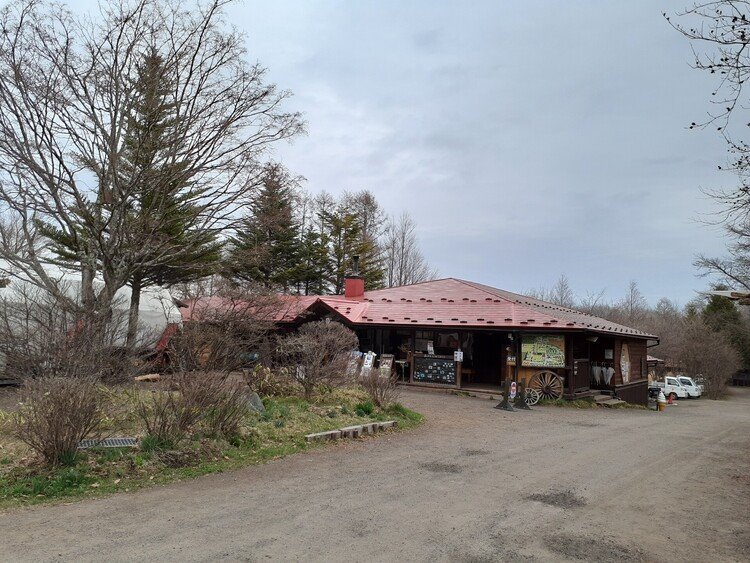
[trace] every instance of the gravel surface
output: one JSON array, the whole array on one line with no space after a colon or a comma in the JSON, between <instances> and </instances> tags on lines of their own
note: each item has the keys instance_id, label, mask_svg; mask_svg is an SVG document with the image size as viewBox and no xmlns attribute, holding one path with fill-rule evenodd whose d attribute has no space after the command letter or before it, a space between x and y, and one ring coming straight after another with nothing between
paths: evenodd
<instances>
[{"instance_id":1,"label":"gravel surface","mask_svg":"<svg viewBox=\"0 0 750 563\"><path fill-rule=\"evenodd\" d=\"M550 561L750 561L750 391L734 390L730 401L681 401L662 414L635 410L581 410L547 407L509 414L492 408L496 401L426 392L404 392L403 403L424 413L428 421L417 430L342 443L251 468L137 492L71 504L13 510L0 514L0 559L17 561L74 560L142 561L289 560L324 561Z\"/></svg>"}]
</instances>

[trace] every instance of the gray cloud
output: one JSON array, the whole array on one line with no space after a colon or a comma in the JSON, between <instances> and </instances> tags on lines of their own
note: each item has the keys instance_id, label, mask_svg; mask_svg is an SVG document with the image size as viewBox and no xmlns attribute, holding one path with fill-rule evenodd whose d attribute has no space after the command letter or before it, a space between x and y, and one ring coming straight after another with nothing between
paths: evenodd
<instances>
[{"instance_id":1,"label":"gray cloud","mask_svg":"<svg viewBox=\"0 0 750 563\"><path fill-rule=\"evenodd\" d=\"M229 19L248 34L249 56L269 67L269 78L295 94L288 107L306 112L310 135L278 148L276 158L307 178L310 191L370 188L392 214L407 208L418 222L424 251L444 276L464 277L517 291L550 284L564 271L580 294L605 288L610 299L622 295L630 279L637 279L651 302L665 295L687 302L707 281L697 278L692 263L696 253L722 253L721 234L694 219L712 207L698 190L731 185L734 178L715 169L727 157L721 140L709 131L688 131L685 126L708 112L712 80L690 68L691 47L662 20L661 11L676 12L689 4L688 0L611 2L441 2L265 0L232 6Z\"/></svg>"}]
</instances>

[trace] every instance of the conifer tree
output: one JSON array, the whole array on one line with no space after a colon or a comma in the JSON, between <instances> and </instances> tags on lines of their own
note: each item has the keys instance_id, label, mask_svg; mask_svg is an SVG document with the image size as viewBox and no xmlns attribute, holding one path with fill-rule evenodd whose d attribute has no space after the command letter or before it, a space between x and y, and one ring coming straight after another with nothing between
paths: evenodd
<instances>
[{"instance_id":1,"label":"conifer tree","mask_svg":"<svg viewBox=\"0 0 750 563\"><path fill-rule=\"evenodd\" d=\"M236 279L262 283L264 287L280 289L286 291L295 286L303 272L303 251L299 233L300 228L295 216L296 190L297 183L280 164L268 163L263 172L261 188L257 196L250 205L250 213L241 223L233 239L229 265L230 275Z\"/></svg>"},{"instance_id":2,"label":"conifer tree","mask_svg":"<svg viewBox=\"0 0 750 563\"><path fill-rule=\"evenodd\" d=\"M187 163L176 159L179 136L174 106L170 101L170 86L163 59L153 50L143 56L134 86L134 103L128 114L118 177L121 191L130 195L123 209L107 209L116 198L103 191L99 204L110 215L119 216L124 225L122 247L126 257L129 249L139 252L141 265L133 265L128 283L132 289L127 334L127 345L133 345L137 336L141 292L145 287L186 282L209 274L221 255L221 245L214 231L193 228L202 208L197 204L195 191L191 189ZM77 240L47 224L42 226L42 232L52 240L54 250L60 258L74 264L81 251Z\"/></svg>"}]
</instances>

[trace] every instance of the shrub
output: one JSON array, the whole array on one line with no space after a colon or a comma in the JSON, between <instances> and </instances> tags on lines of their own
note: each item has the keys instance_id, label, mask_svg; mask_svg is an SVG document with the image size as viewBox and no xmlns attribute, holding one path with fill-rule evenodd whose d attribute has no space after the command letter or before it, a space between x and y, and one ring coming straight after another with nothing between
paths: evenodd
<instances>
[{"instance_id":1,"label":"shrub","mask_svg":"<svg viewBox=\"0 0 750 563\"><path fill-rule=\"evenodd\" d=\"M245 383L234 378L217 374L207 374L206 377L196 379L196 384L205 386L199 391L194 389L188 396L197 400L197 405L204 403L201 393L208 393L205 401L208 405L204 421L212 435L219 435L230 438L238 435L241 423L248 415L251 409L249 403L250 390Z\"/></svg>"},{"instance_id":2,"label":"shrub","mask_svg":"<svg viewBox=\"0 0 750 563\"><path fill-rule=\"evenodd\" d=\"M245 370L245 377L248 387L262 397L269 396L289 396L299 393L299 387L292 381L282 373L274 372L269 368L261 365L257 365L251 370Z\"/></svg>"},{"instance_id":3,"label":"shrub","mask_svg":"<svg viewBox=\"0 0 750 563\"><path fill-rule=\"evenodd\" d=\"M94 378L43 378L26 380L21 392L21 406L11 419L10 425L12 434L27 445L49 465L54 466L74 463L79 442L100 427L103 419L102 406L104 397Z\"/></svg>"},{"instance_id":4,"label":"shrub","mask_svg":"<svg viewBox=\"0 0 750 563\"><path fill-rule=\"evenodd\" d=\"M298 382L304 389L305 398L310 399L320 385L336 386L347 379L347 369L352 351L358 347L357 337L353 332L338 322L318 321L302 325L297 332L280 340L277 346L277 356L292 378Z\"/></svg>"},{"instance_id":5,"label":"shrub","mask_svg":"<svg viewBox=\"0 0 750 563\"><path fill-rule=\"evenodd\" d=\"M147 434L141 442L143 449L171 449L177 446L185 437L188 432L200 419L205 411L185 400L182 394L177 392L155 391L150 393L144 397L141 393L136 394L134 413L144 426Z\"/></svg>"},{"instance_id":6,"label":"shrub","mask_svg":"<svg viewBox=\"0 0 750 563\"><path fill-rule=\"evenodd\" d=\"M146 430L146 435L140 445L144 451L174 449L197 424L204 423L210 434L230 437L238 433L239 426L250 410L249 401L249 389L242 381L221 373L195 372L175 375L173 382L178 392L152 392L146 398L141 394L136 394L135 405L135 414L142 422Z\"/></svg>"},{"instance_id":7,"label":"shrub","mask_svg":"<svg viewBox=\"0 0 750 563\"><path fill-rule=\"evenodd\" d=\"M395 375L391 373L385 374L378 370L373 370L360 378L360 382L363 387L370 397L373 403L379 407L385 407L397 400L399 395L399 389L397 385L397 379Z\"/></svg>"},{"instance_id":8,"label":"shrub","mask_svg":"<svg viewBox=\"0 0 750 563\"><path fill-rule=\"evenodd\" d=\"M364 416L362 415L370 416L374 411L375 407L372 401L368 401L358 403L354 406L355 412L361 412L364 414L359 416Z\"/></svg>"}]
</instances>

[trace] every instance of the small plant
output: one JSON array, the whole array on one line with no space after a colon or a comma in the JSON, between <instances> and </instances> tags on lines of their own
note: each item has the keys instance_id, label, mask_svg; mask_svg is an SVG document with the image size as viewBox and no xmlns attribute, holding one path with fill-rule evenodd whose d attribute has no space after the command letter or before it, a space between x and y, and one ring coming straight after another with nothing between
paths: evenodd
<instances>
[{"instance_id":1,"label":"small plant","mask_svg":"<svg viewBox=\"0 0 750 563\"><path fill-rule=\"evenodd\" d=\"M354 406L355 412L358 416L368 416L372 415L375 409L375 406L372 401L366 401L358 403Z\"/></svg>"},{"instance_id":2,"label":"small plant","mask_svg":"<svg viewBox=\"0 0 750 563\"><path fill-rule=\"evenodd\" d=\"M140 449L144 452L164 451L173 449L175 445L172 441L165 438L150 434L148 434L140 440Z\"/></svg>"},{"instance_id":3,"label":"small plant","mask_svg":"<svg viewBox=\"0 0 750 563\"><path fill-rule=\"evenodd\" d=\"M285 425L285 420L281 419L278 419L274 421L274 427L277 428L283 428Z\"/></svg>"},{"instance_id":4,"label":"small plant","mask_svg":"<svg viewBox=\"0 0 750 563\"><path fill-rule=\"evenodd\" d=\"M327 412L327 416L330 418L335 418L338 416L338 412L334 409L332 409Z\"/></svg>"},{"instance_id":5,"label":"small plant","mask_svg":"<svg viewBox=\"0 0 750 563\"><path fill-rule=\"evenodd\" d=\"M10 422L11 433L25 443L50 466L71 465L75 463L78 443L100 427L103 416L102 411L103 396L95 380L91 378L41 378L26 381L21 393L21 406Z\"/></svg>"},{"instance_id":6,"label":"small plant","mask_svg":"<svg viewBox=\"0 0 750 563\"><path fill-rule=\"evenodd\" d=\"M400 403L394 403L388 407L387 412L407 419L413 422L418 422L422 420L422 415L405 407Z\"/></svg>"},{"instance_id":7,"label":"small plant","mask_svg":"<svg viewBox=\"0 0 750 563\"><path fill-rule=\"evenodd\" d=\"M136 394L134 413L146 429L146 435L145 440L148 448L158 448L167 444L173 447L183 440L188 432L204 414L203 410L184 400L181 394L174 392L153 391L145 397L140 393Z\"/></svg>"}]
</instances>

